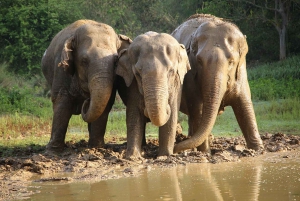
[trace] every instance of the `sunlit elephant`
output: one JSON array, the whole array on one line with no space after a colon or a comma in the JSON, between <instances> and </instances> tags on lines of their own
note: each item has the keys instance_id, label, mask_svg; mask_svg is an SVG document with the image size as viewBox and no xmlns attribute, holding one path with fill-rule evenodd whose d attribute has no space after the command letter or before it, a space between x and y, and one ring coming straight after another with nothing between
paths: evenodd
<instances>
[{"instance_id":1,"label":"sunlit elephant","mask_svg":"<svg viewBox=\"0 0 300 201\"><path fill-rule=\"evenodd\" d=\"M96 22L91 20L78 20L61 31L55 36L44 54L42 60L42 71L47 81L51 88L51 97L54 113L52 125L51 138L47 146L47 150L60 150L66 146L64 142L69 120L73 114L81 114L83 119L88 122L89 136L89 146L94 147L100 147L104 145L104 136L108 115L114 101L116 92L116 87L114 86L115 72L118 51L128 46L130 42L129 38L125 36L116 34L112 27L105 24Z\"/></svg>"},{"instance_id":2,"label":"sunlit elephant","mask_svg":"<svg viewBox=\"0 0 300 201\"><path fill-rule=\"evenodd\" d=\"M174 153L179 152L186 149L198 147L200 151L209 151L208 137L212 130L214 124L218 115L224 111L225 106L232 106L235 115L247 143L248 148L259 150L262 146L262 142L258 130L249 87L246 70L246 56L248 49L246 38L235 24L211 15L197 14L192 16L186 21L174 30L172 34L178 41L186 46L191 67L192 68L185 77L182 94L181 108L180 109L183 113L187 114L189 118L189 135L192 137L174 146Z\"/></svg>"},{"instance_id":3,"label":"sunlit elephant","mask_svg":"<svg viewBox=\"0 0 300 201\"><path fill-rule=\"evenodd\" d=\"M129 48L120 52L116 74L121 76L118 91L126 107L127 141L127 148L126 157L132 159L141 157L141 148L145 130L146 122L150 120L154 125L159 127L159 156L173 154L177 120L180 103L183 80L186 73L190 67L185 47L177 42L171 35L163 33L148 32L135 38Z\"/></svg>"}]
</instances>

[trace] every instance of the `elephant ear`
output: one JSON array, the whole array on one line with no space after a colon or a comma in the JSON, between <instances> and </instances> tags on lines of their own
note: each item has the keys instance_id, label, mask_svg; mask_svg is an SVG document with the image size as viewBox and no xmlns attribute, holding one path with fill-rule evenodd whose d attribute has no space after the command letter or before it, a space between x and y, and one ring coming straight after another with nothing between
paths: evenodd
<instances>
[{"instance_id":1,"label":"elephant ear","mask_svg":"<svg viewBox=\"0 0 300 201\"><path fill-rule=\"evenodd\" d=\"M186 73L191 69L189 61L185 47L183 44L180 44L180 50L179 55L178 68L177 72L180 78L181 85L182 83L183 85L183 81Z\"/></svg>"},{"instance_id":2,"label":"elephant ear","mask_svg":"<svg viewBox=\"0 0 300 201\"><path fill-rule=\"evenodd\" d=\"M133 80L134 76L131 66L130 60L129 58L127 49L122 49L124 50L121 50L118 57L119 57L118 63L116 71L116 74L122 77L125 81L127 87L129 87L131 84Z\"/></svg>"},{"instance_id":3,"label":"elephant ear","mask_svg":"<svg viewBox=\"0 0 300 201\"><path fill-rule=\"evenodd\" d=\"M72 75L73 75L75 71L73 63L73 56L72 54L73 48L72 46L74 39L73 35L72 37L68 38L65 42L63 46L63 48L61 54L61 60L59 64L58 62L58 67L63 67L66 72Z\"/></svg>"},{"instance_id":4,"label":"elephant ear","mask_svg":"<svg viewBox=\"0 0 300 201\"><path fill-rule=\"evenodd\" d=\"M198 45L195 35L197 33L194 33L191 37L189 42L188 51L188 55L190 52L193 53L195 56L198 50Z\"/></svg>"},{"instance_id":5,"label":"elephant ear","mask_svg":"<svg viewBox=\"0 0 300 201\"><path fill-rule=\"evenodd\" d=\"M239 44L239 56L240 56L236 72L236 79L237 81L240 80L241 76L242 73L246 73L246 55L248 52L248 47L246 39L246 35L244 35L244 37Z\"/></svg>"},{"instance_id":6,"label":"elephant ear","mask_svg":"<svg viewBox=\"0 0 300 201\"><path fill-rule=\"evenodd\" d=\"M119 54L122 50L127 49L132 42L132 40L128 37L124 35L120 34L118 34L118 38L120 42L118 45L117 50L118 48L118 52Z\"/></svg>"}]
</instances>

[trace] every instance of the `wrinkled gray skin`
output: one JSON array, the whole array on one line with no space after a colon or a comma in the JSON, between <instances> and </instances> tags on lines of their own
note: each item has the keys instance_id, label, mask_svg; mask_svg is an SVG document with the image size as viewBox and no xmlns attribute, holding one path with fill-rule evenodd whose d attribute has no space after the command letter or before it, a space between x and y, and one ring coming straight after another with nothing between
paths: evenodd
<instances>
[{"instance_id":1,"label":"wrinkled gray skin","mask_svg":"<svg viewBox=\"0 0 300 201\"><path fill-rule=\"evenodd\" d=\"M174 143L175 139L178 114L180 103L183 80L186 73L190 68L188 58L184 46L178 43L173 37L168 34L151 32L148 32L135 38L129 48L120 53L119 60L116 72L120 77L118 91L126 107L127 141L127 148L126 157L130 159L141 158L141 149L144 136L146 123L150 120L154 125L159 127L159 156L168 155L173 154Z\"/></svg>"},{"instance_id":2,"label":"wrinkled gray skin","mask_svg":"<svg viewBox=\"0 0 300 201\"><path fill-rule=\"evenodd\" d=\"M236 118L246 140L248 148L257 150L263 147L259 134L251 98L250 90L247 78L246 67L246 56L248 49L246 38L237 27L233 24L211 15L196 14L192 16L171 33L178 41L186 46L192 70L188 72L185 77L184 81L180 111L188 115L189 127L189 135L193 137L174 146L175 153L188 149L198 147L197 149L208 153L209 149L208 137L211 132L219 112L220 115L224 110L225 106L232 106Z\"/></svg>"},{"instance_id":3,"label":"wrinkled gray skin","mask_svg":"<svg viewBox=\"0 0 300 201\"><path fill-rule=\"evenodd\" d=\"M130 41L128 37L116 34L114 30L108 25L89 20L78 20L61 31L55 36L44 54L42 60L42 71L47 81L51 88L51 97L54 113L52 125L51 138L47 146L47 150L60 151L66 146L64 142L69 120L73 114L81 114L83 119L88 122L89 136L89 146L94 147L102 147L104 144L104 137L108 115L114 102L116 91L114 84L115 75L114 70L116 63L118 51L128 46Z\"/></svg>"}]
</instances>

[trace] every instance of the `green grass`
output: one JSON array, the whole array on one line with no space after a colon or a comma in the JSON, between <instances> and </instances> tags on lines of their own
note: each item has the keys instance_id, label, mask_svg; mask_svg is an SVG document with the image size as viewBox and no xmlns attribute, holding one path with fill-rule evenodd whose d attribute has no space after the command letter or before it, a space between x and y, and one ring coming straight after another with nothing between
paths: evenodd
<instances>
[{"instance_id":1,"label":"green grass","mask_svg":"<svg viewBox=\"0 0 300 201\"><path fill-rule=\"evenodd\" d=\"M300 55L296 56L294 56L290 57L285 60L276 62L268 63L259 65L255 67L249 68L247 69L248 77L249 80L256 80L262 78L269 79L267 78L282 79L287 79L291 78L296 79L300 79Z\"/></svg>"},{"instance_id":2,"label":"green grass","mask_svg":"<svg viewBox=\"0 0 300 201\"><path fill-rule=\"evenodd\" d=\"M264 100L266 101L271 100L291 98L300 98L300 56L294 56L282 61L260 65L256 67L251 68L247 70L249 83L251 89L252 95L252 100Z\"/></svg>"}]
</instances>

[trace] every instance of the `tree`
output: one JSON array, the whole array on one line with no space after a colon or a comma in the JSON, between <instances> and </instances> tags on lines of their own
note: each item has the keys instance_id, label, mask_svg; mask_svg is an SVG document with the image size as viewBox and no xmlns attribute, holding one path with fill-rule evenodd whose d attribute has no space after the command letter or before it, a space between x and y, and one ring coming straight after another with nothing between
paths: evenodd
<instances>
[{"instance_id":1,"label":"tree","mask_svg":"<svg viewBox=\"0 0 300 201\"><path fill-rule=\"evenodd\" d=\"M72 23L74 20L82 18L82 16L76 6L74 6L78 0L74 0L70 6L68 1L50 0L16 0L12 1L1 1L0 4L1 7L0 12L0 61L3 62L8 62L9 66L9 70L19 73L28 74L40 73L40 61L45 50L55 34L68 24Z\"/></svg>"},{"instance_id":2,"label":"tree","mask_svg":"<svg viewBox=\"0 0 300 201\"><path fill-rule=\"evenodd\" d=\"M269 0L262 1L258 1L254 0L250 1L246 0L235 0L238 1L245 2L253 7L253 10L250 11L253 12L254 19L255 18L261 19L264 22L271 23L276 29L278 33L279 37L280 54L279 56L280 60L282 60L286 58L286 48L287 34L289 23L292 5L295 4L299 4L297 0L283 0L267 1Z\"/></svg>"}]
</instances>

